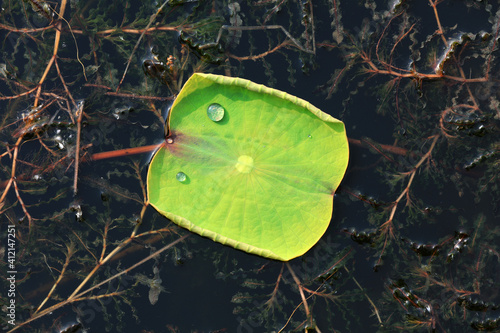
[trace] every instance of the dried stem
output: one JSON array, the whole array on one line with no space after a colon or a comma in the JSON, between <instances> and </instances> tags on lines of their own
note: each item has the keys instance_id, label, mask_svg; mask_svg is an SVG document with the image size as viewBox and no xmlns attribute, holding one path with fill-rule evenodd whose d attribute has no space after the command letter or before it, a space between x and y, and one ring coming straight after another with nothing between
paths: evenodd
<instances>
[{"instance_id":1,"label":"dried stem","mask_svg":"<svg viewBox=\"0 0 500 333\"><path fill-rule=\"evenodd\" d=\"M54 284L46 297L42 302L34 313L36 315L47 301L48 301L55 290L57 286L62 279L66 271L68 264L69 266L70 259L75 252L72 244L71 244L67 246L67 248L66 259L58 278Z\"/></svg>"},{"instance_id":2,"label":"dried stem","mask_svg":"<svg viewBox=\"0 0 500 333\"><path fill-rule=\"evenodd\" d=\"M44 82L57 56L60 41L62 25L62 20L57 22L55 36L54 47L52 56L49 61L43 74L38 84L34 105L35 107L38 106L40 96L43 82ZM63 17L66 8L67 0L62 0L60 9L58 15L59 17Z\"/></svg>"},{"instance_id":3,"label":"dried stem","mask_svg":"<svg viewBox=\"0 0 500 333\"><path fill-rule=\"evenodd\" d=\"M78 105L76 113L77 119L77 135L76 139L75 156L74 175L73 190L73 194L76 195L77 193L78 171L79 167L80 150L81 132L81 124L83 112L83 109L84 103L82 102L78 104Z\"/></svg>"},{"instance_id":4,"label":"dried stem","mask_svg":"<svg viewBox=\"0 0 500 333\"><path fill-rule=\"evenodd\" d=\"M307 321L312 321L312 316L310 312L306 297L305 297L304 293L304 289L300 281L296 275L290 264L287 261L286 265L294 280L299 290L299 291L302 301L292 313L289 318L287 322L278 333L283 331L284 329L287 325L293 315L299 307L303 304L306 315ZM319 328L315 326L315 328L316 332L321 333L320 329Z\"/></svg>"},{"instance_id":5,"label":"dried stem","mask_svg":"<svg viewBox=\"0 0 500 333\"><path fill-rule=\"evenodd\" d=\"M139 147L116 150L112 151L96 153L91 155L91 159L95 161L98 160L126 156L130 156L130 155L146 153L154 151L158 149L164 145L164 143L159 143L161 144L157 144Z\"/></svg>"},{"instance_id":6,"label":"dried stem","mask_svg":"<svg viewBox=\"0 0 500 333\"><path fill-rule=\"evenodd\" d=\"M368 295L358 281L353 277L352 278L353 280L358 287L363 293L374 310L374 312L380 325L382 322L377 306L375 304ZM347 267L344 266L344 268L349 274L350 272Z\"/></svg>"}]
</instances>

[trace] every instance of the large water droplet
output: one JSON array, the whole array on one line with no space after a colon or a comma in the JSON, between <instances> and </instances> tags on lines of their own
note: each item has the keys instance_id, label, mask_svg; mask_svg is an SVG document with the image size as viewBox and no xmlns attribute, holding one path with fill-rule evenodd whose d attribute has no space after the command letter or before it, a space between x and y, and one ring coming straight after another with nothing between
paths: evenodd
<instances>
[{"instance_id":1,"label":"large water droplet","mask_svg":"<svg viewBox=\"0 0 500 333\"><path fill-rule=\"evenodd\" d=\"M210 105L209 105L207 109L207 114L210 119L215 122L218 122L222 120L224 116L225 110L220 104L214 103Z\"/></svg>"},{"instance_id":2,"label":"large water droplet","mask_svg":"<svg viewBox=\"0 0 500 333\"><path fill-rule=\"evenodd\" d=\"M182 183L186 181L187 179L187 175L183 172L178 172L176 175L176 179L180 182Z\"/></svg>"}]
</instances>

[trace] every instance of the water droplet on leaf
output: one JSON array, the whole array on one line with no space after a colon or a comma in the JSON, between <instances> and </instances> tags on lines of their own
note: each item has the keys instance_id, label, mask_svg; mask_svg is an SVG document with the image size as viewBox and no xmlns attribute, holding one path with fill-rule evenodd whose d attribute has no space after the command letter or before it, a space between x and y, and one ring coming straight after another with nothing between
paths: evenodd
<instances>
[{"instance_id":1,"label":"water droplet on leaf","mask_svg":"<svg viewBox=\"0 0 500 333\"><path fill-rule=\"evenodd\" d=\"M210 104L207 109L207 114L210 119L215 122L218 122L222 120L224 116L225 110L220 104L214 103L212 104Z\"/></svg>"},{"instance_id":2,"label":"water droplet on leaf","mask_svg":"<svg viewBox=\"0 0 500 333\"><path fill-rule=\"evenodd\" d=\"M185 182L187 180L187 176L186 174L182 172L178 172L176 175L176 179L180 182Z\"/></svg>"}]
</instances>

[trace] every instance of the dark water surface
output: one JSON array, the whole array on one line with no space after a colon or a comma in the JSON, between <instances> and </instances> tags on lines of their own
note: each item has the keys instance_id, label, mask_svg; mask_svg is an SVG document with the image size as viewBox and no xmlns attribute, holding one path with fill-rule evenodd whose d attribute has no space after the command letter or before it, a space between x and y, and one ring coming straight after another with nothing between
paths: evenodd
<instances>
[{"instance_id":1,"label":"dark water surface","mask_svg":"<svg viewBox=\"0 0 500 333\"><path fill-rule=\"evenodd\" d=\"M0 57L0 209L2 265L2 329L23 332L61 332L70 325L68 332L454 332L499 331L500 321L499 130L500 111L498 45L500 7L496 1L335 1L169 1L135 49L136 43L161 4L152 1L68 1L62 22L56 14L65 3L31 1L2 3L0 30L3 51ZM287 263L269 260L229 248L181 229L144 204L144 186L151 153L90 161L91 154L162 143L165 118L176 93L194 71L245 78L298 96L345 123L350 143L349 168L334 198L334 214L323 238L306 254ZM185 235L186 239L153 259L74 300L70 295L90 275L81 292L123 271L159 249ZM49 295L40 312L67 299L72 301L20 327ZM222 25L268 27L263 29L222 31L220 43L214 43ZM61 31L56 60L44 78L44 74L53 54L57 31ZM78 193L74 195L75 151L79 146ZM15 327L8 323L10 300L15 300ZM101 265L96 262L124 244L125 248ZM9 244L16 250L16 259L9 261ZM295 40L290 39L275 25L281 25ZM131 53L131 60L124 80L120 83ZM15 243L9 243L9 233L16 235ZM15 275L13 295L11 289L10 276ZM80 122L78 105L84 105ZM308 304L303 306L301 290Z\"/></svg>"}]
</instances>

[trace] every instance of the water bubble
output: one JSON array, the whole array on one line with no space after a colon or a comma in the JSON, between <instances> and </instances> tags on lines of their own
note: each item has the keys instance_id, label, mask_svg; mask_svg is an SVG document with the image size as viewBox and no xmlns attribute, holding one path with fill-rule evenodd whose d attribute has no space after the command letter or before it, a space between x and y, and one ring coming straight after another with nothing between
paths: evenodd
<instances>
[{"instance_id":1,"label":"water bubble","mask_svg":"<svg viewBox=\"0 0 500 333\"><path fill-rule=\"evenodd\" d=\"M312 135L308 135L308 138L312 138Z\"/></svg>"},{"instance_id":2,"label":"water bubble","mask_svg":"<svg viewBox=\"0 0 500 333\"><path fill-rule=\"evenodd\" d=\"M187 175L183 172L178 172L176 175L176 179L180 182L182 183L186 181L187 179Z\"/></svg>"},{"instance_id":3,"label":"water bubble","mask_svg":"<svg viewBox=\"0 0 500 333\"><path fill-rule=\"evenodd\" d=\"M70 208L74 213L75 211L75 218L77 222L82 222L86 220L83 217L83 212L80 204L74 203L70 206Z\"/></svg>"},{"instance_id":4,"label":"water bubble","mask_svg":"<svg viewBox=\"0 0 500 333\"><path fill-rule=\"evenodd\" d=\"M210 105L209 105L207 109L207 114L210 119L215 122L218 122L222 120L224 116L225 110L220 104L214 103Z\"/></svg>"},{"instance_id":5,"label":"water bubble","mask_svg":"<svg viewBox=\"0 0 500 333\"><path fill-rule=\"evenodd\" d=\"M59 149L63 150L66 146L66 140L63 139L61 135L56 135L53 139L56 143Z\"/></svg>"},{"instance_id":6,"label":"water bubble","mask_svg":"<svg viewBox=\"0 0 500 333\"><path fill-rule=\"evenodd\" d=\"M113 116L114 116L116 120L126 120L128 117L129 113L133 111L133 108L129 106L124 106L116 108L113 111Z\"/></svg>"}]
</instances>

